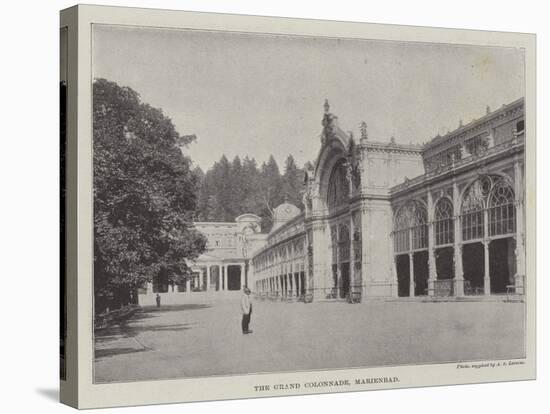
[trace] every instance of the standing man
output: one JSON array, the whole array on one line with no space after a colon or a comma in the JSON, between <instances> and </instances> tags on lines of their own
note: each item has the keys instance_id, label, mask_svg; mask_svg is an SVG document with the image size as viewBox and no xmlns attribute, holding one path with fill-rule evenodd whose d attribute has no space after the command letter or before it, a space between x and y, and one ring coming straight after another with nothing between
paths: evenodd
<instances>
[{"instance_id":1,"label":"standing man","mask_svg":"<svg viewBox=\"0 0 550 414\"><path fill-rule=\"evenodd\" d=\"M156 298L156 304L159 309L161 305L161 297L159 293L157 293Z\"/></svg>"},{"instance_id":2,"label":"standing man","mask_svg":"<svg viewBox=\"0 0 550 414\"><path fill-rule=\"evenodd\" d=\"M252 309L252 304L250 299L250 295L251 291L246 287L244 287L242 296L241 300L242 322L242 334L248 334L254 332L249 329L249 325L251 317Z\"/></svg>"}]
</instances>

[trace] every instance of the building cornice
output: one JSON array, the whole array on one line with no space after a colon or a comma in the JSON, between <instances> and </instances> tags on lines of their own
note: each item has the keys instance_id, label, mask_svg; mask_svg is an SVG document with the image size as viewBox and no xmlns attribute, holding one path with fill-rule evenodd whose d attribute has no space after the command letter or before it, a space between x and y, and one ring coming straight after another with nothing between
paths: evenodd
<instances>
[{"instance_id":1,"label":"building cornice","mask_svg":"<svg viewBox=\"0 0 550 414\"><path fill-rule=\"evenodd\" d=\"M419 156L422 152L422 146L413 144L398 144L393 141L389 142L363 141L357 146L358 150L365 150L368 152L374 152L389 153L400 154L415 155Z\"/></svg>"},{"instance_id":2,"label":"building cornice","mask_svg":"<svg viewBox=\"0 0 550 414\"><path fill-rule=\"evenodd\" d=\"M505 119L512 118L517 115L524 112L524 98L520 98L515 101L504 106L486 115L479 119L473 121L443 136L438 136L434 138L424 146L422 151L424 157L433 155L444 149L457 145L467 139L472 138L486 131L492 125Z\"/></svg>"},{"instance_id":3,"label":"building cornice","mask_svg":"<svg viewBox=\"0 0 550 414\"><path fill-rule=\"evenodd\" d=\"M524 151L524 141L522 139L517 141L511 140L490 148L481 156L474 155L460 160L456 162L434 170L409 180L390 188L390 196L393 198L402 194L414 191L421 187L425 187L441 180L461 174L466 171L494 161L503 157L509 156L511 153L516 154Z\"/></svg>"}]
</instances>

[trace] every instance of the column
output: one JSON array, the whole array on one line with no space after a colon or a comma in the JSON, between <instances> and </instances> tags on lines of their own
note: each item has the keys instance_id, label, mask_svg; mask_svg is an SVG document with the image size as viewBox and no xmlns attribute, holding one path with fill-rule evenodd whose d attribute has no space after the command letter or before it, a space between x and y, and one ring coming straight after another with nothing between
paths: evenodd
<instances>
[{"instance_id":1,"label":"column","mask_svg":"<svg viewBox=\"0 0 550 414\"><path fill-rule=\"evenodd\" d=\"M410 285L410 290L409 294L410 298L415 296L415 292L414 271L414 253L410 252L409 255L409 265Z\"/></svg>"},{"instance_id":2,"label":"column","mask_svg":"<svg viewBox=\"0 0 550 414\"><path fill-rule=\"evenodd\" d=\"M312 292L314 296L314 300L324 299L326 293L328 266L326 262L327 256L327 247L329 244L324 222L320 220L317 220L312 223L313 251L313 288Z\"/></svg>"},{"instance_id":3,"label":"column","mask_svg":"<svg viewBox=\"0 0 550 414\"><path fill-rule=\"evenodd\" d=\"M489 227L489 222L488 211L486 208L483 213L484 219L484 238L483 242L484 248L484 294L487 296L491 294L490 284L489 251L489 247L490 243L488 227Z\"/></svg>"},{"instance_id":4,"label":"column","mask_svg":"<svg viewBox=\"0 0 550 414\"><path fill-rule=\"evenodd\" d=\"M367 285L370 283L373 276L370 270L369 247L370 238L372 235L368 227L367 218L369 217L368 210L368 206L365 204L361 204L361 220L362 242L362 264L361 268L362 274L362 282L363 286ZM367 294L367 292L363 292L363 296Z\"/></svg>"},{"instance_id":5,"label":"column","mask_svg":"<svg viewBox=\"0 0 550 414\"><path fill-rule=\"evenodd\" d=\"M349 276L350 280L349 281L350 285L349 290L349 298L353 298L352 294L355 290L355 268L354 245L354 230L353 215L353 211L350 215L350 241L349 264Z\"/></svg>"},{"instance_id":6,"label":"column","mask_svg":"<svg viewBox=\"0 0 550 414\"><path fill-rule=\"evenodd\" d=\"M490 295L491 291L490 284L490 280L489 257L489 252L490 240L486 239L483 241L484 251L484 293L486 296Z\"/></svg>"},{"instance_id":7,"label":"column","mask_svg":"<svg viewBox=\"0 0 550 414\"><path fill-rule=\"evenodd\" d=\"M283 282L285 285L285 296L288 296L288 273L285 273L284 277L284 281Z\"/></svg>"},{"instance_id":8,"label":"column","mask_svg":"<svg viewBox=\"0 0 550 414\"><path fill-rule=\"evenodd\" d=\"M240 275L241 287L246 286L247 286L244 269L244 265L242 264L240 264Z\"/></svg>"},{"instance_id":9,"label":"column","mask_svg":"<svg viewBox=\"0 0 550 414\"><path fill-rule=\"evenodd\" d=\"M190 287L190 278L188 278L188 280L187 278L185 282L186 284L186 293L189 293L191 288Z\"/></svg>"},{"instance_id":10,"label":"column","mask_svg":"<svg viewBox=\"0 0 550 414\"><path fill-rule=\"evenodd\" d=\"M153 283L151 282L147 282L147 287L146 285L147 290L147 294L153 294Z\"/></svg>"},{"instance_id":11,"label":"column","mask_svg":"<svg viewBox=\"0 0 550 414\"><path fill-rule=\"evenodd\" d=\"M340 244L339 246L340 238L340 226L338 223L336 226L336 240L335 242L337 247L336 250L336 287L335 285L336 291L336 298L340 298L340 289L342 285L342 279L340 259ZM331 272L332 270L332 262L330 266Z\"/></svg>"},{"instance_id":12,"label":"column","mask_svg":"<svg viewBox=\"0 0 550 414\"><path fill-rule=\"evenodd\" d=\"M464 280L462 254L462 242L461 244L462 235L460 221L460 214L459 191L455 180L453 183L453 195L454 239L454 277L455 279L454 294L459 297L464 296Z\"/></svg>"},{"instance_id":13,"label":"column","mask_svg":"<svg viewBox=\"0 0 550 414\"><path fill-rule=\"evenodd\" d=\"M523 176L521 164L519 162L516 154L514 161L514 189L516 201L516 209L515 213L516 227L516 244L515 248L516 258L516 273L514 277L515 292L519 294L524 294L525 264L525 246L524 223L524 209L523 186Z\"/></svg>"},{"instance_id":14,"label":"column","mask_svg":"<svg viewBox=\"0 0 550 414\"><path fill-rule=\"evenodd\" d=\"M310 275L309 266L309 232L306 227L306 230L304 240L304 282L305 292L308 293L309 286L308 285L309 273Z\"/></svg>"},{"instance_id":15,"label":"column","mask_svg":"<svg viewBox=\"0 0 550 414\"><path fill-rule=\"evenodd\" d=\"M437 276L435 256L434 228L434 210L433 205L432 194L430 188L428 188L427 197L428 219L428 267L429 271L428 282L428 294L433 296L435 281L437 280Z\"/></svg>"},{"instance_id":16,"label":"column","mask_svg":"<svg viewBox=\"0 0 550 414\"><path fill-rule=\"evenodd\" d=\"M389 251L390 263L390 267L389 272L390 270L391 288L391 297L398 297L398 284L396 266L396 259L394 249L395 251L395 236L392 230L390 234L390 244Z\"/></svg>"},{"instance_id":17,"label":"column","mask_svg":"<svg viewBox=\"0 0 550 414\"><path fill-rule=\"evenodd\" d=\"M290 274L288 273L285 274L286 280L286 293L287 297L291 294L290 287L291 285Z\"/></svg>"},{"instance_id":18,"label":"column","mask_svg":"<svg viewBox=\"0 0 550 414\"><path fill-rule=\"evenodd\" d=\"M296 285L295 272L291 272L289 275L291 283L290 286L291 296L294 296L296 291Z\"/></svg>"},{"instance_id":19,"label":"column","mask_svg":"<svg viewBox=\"0 0 550 414\"><path fill-rule=\"evenodd\" d=\"M222 268L223 287L223 289L221 290L227 291L227 266L223 265Z\"/></svg>"},{"instance_id":20,"label":"column","mask_svg":"<svg viewBox=\"0 0 550 414\"><path fill-rule=\"evenodd\" d=\"M301 272L299 271L298 271L297 276L298 280L297 289L297 293L298 299L301 295L302 289Z\"/></svg>"},{"instance_id":21,"label":"column","mask_svg":"<svg viewBox=\"0 0 550 414\"><path fill-rule=\"evenodd\" d=\"M209 263L206 268L206 291L209 291L210 289L210 281L211 275L210 271L211 271Z\"/></svg>"}]
</instances>

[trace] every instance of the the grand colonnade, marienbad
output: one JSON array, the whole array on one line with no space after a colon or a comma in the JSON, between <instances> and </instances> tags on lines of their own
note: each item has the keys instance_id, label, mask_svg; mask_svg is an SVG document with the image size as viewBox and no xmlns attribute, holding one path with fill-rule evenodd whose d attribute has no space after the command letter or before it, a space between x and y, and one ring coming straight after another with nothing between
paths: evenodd
<instances>
[{"instance_id":1,"label":"the grand colonnade, marienbad","mask_svg":"<svg viewBox=\"0 0 550 414\"><path fill-rule=\"evenodd\" d=\"M376 297L461 296L510 294L523 295L525 270L524 153L524 102L522 98L492 112L488 107L484 116L442 136L437 136L423 146L397 144L392 137L387 143L370 140L365 123L361 125L359 142L339 127L337 118L326 103L320 151L315 164L306 169L304 200L304 212L286 202L275 210L275 225L264 245L255 252L252 259L252 287L263 297L312 300L329 299L363 300Z\"/></svg>"},{"instance_id":2,"label":"the grand colonnade, marienbad","mask_svg":"<svg viewBox=\"0 0 550 414\"><path fill-rule=\"evenodd\" d=\"M203 292L214 294L239 290L248 285L262 298L311 301L324 300L348 300L354 302L372 298L423 297L497 297L501 294L523 296L525 281L525 161L524 100L520 99L493 111L488 108L483 116L442 136L437 136L424 145L398 144L394 138L381 142L369 138L365 122L361 124L357 141L351 133L343 132L326 102L319 152L314 165L308 163L305 167L303 210L285 201L273 211L273 227L269 234L261 233L260 218L253 214L243 214L230 223L201 222L194 225L208 238L207 252L191 263L192 277L180 284L170 284L158 277L141 292L140 301L150 302L153 293L188 294Z\"/></svg>"}]
</instances>

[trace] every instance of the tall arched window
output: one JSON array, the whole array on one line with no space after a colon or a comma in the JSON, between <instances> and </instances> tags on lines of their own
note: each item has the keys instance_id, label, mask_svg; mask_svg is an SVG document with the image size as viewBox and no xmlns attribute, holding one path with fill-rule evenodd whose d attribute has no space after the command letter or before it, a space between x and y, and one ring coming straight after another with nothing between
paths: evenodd
<instances>
[{"instance_id":1,"label":"tall arched window","mask_svg":"<svg viewBox=\"0 0 550 414\"><path fill-rule=\"evenodd\" d=\"M514 192L511 185L502 177L494 175L487 175L479 178L471 184L464 194L461 211L463 241L479 239L484 238L484 210L488 209L488 236L494 236L511 234L515 232L515 219Z\"/></svg>"},{"instance_id":2,"label":"tall arched window","mask_svg":"<svg viewBox=\"0 0 550 414\"><path fill-rule=\"evenodd\" d=\"M435 232L435 245L441 245L450 244L454 242L453 206L452 203L448 198L442 198L437 202L435 210L434 230Z\"/></svg>"},{"instance_id":3,"label":"tall arched window","mask_svg":"<svg viewBox=\"0 0 550 414\"><path fill-rule=\"evenodd\" d=\"M349 191L349 183L346 176L347 172L345 165L345 160L342 159L336 164L331 173L328 186L327 197L327 202L329 210L333 210L349 203L350 196Z\"/></svg>"},{"instance_id":4,"label":"tall arched window","mask_svg":"<svg viewBox=\"0 0 550 414\"><path fill-rule=\"evenodd\" d=\"M396 217L395 223L394 238L394 246L395 252L399 252L408 251L410 247L409 244L409 228L408 218L404 211L403 207L399 211Z\"/></svg>"},{"instance_id":5,"label":"tall arched window","mask_svg":"<svg viewBox=\"0 0 550 414\"><path fill-rule=\"evenodd\" d=\"M464 241L483 238L484 230L484 211L486 204L486 198L491 189L492 181L489 176L483 176L478 179L467 189L463 198L461 211L462 231L462 237Z\"/></svg>"},{"instance_id":6,"label":"tall arched window","mask_svg":"<svg viewBox=\"0 0 550 414\"><path fill-rule=\"evenodd\" d=\"M418 202L415 202L414 211L414 219L412 229L412 249L418 249L427 248L427 214L426 210L422 204Z\"/></svg>"},{"instance_id":7,"label":"tall arched window","mask_svg":"<svg viewBox=\"0 0 550 414\"><path fill-rule=\"evenodd\" d=\"M489 235L491 236L511 234L515 232L515 219L514 192L511 186L503 180L499 180L494 186L490 194L489 201Z\"/></svg>"},{"instance_id":8,"label":"tall arched window","mask_svg":"<svg viewBox=\"0 0 550 414\"><path fill-rule=\"evenodd\" d=\"M423 249L427 247L427 213L423 204L416 200L411 200L401 207L397 213L394 234L394 247L396 252L401 252L411 250Z\"/></svg>"}]
</instances>

